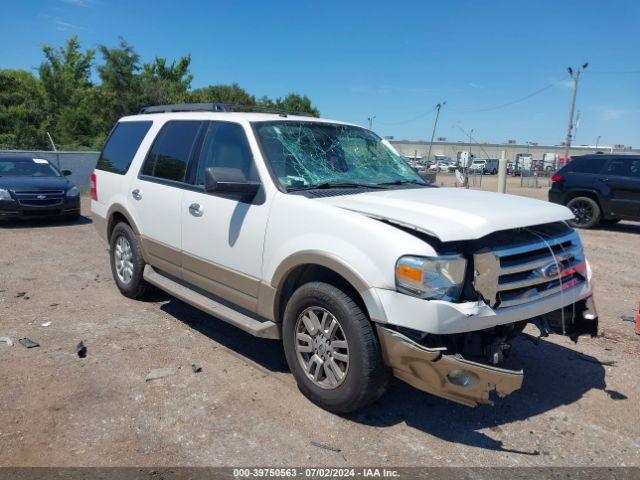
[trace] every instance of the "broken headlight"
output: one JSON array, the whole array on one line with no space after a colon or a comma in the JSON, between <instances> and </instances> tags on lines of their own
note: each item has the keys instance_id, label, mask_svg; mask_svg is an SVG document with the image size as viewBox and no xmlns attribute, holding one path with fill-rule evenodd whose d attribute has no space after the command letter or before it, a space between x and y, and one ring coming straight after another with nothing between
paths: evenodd
<instances>
[{"instance_id":1,"label":"broken headlight","mask_svg":"<svg viewBox=\"0 0 640 480\"><path fill-rule=\"evenodd\" d=\"M452 301L459 299L463 287L467 260L460 255L443 255L445 256L431 257L403 256L396 262L396 287L398 291L425 299Z\"/></svg>"},{"instance_id":2,"label":"broken headlight","mask_svg":"<svg viewBox=\"0 0 640 480\"><path fill-rule=\"evenodd\" d=\"M11 195L7 189L4 189L0 188L0 200L12 200L12 199Z\"/></svg>"}]
</instances>

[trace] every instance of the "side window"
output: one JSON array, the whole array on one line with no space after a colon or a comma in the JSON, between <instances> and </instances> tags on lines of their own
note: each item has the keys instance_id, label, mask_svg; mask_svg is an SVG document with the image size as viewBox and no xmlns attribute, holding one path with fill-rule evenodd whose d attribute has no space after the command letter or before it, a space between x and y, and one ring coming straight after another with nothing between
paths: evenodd
<instances>
[{"instance_id":1,"label":"side window","mask_svg":"<svg viewBox=\"0 0 640 480\"><path fill-rule=\"evenodd\" d=\"M606 175L619 176L631 176L631 159L619 159L613 158L608 164L606 170Z\"/></svg>"},{"instance_id":2,"label":"side window","mask_svg":"<svg viewBox=\"0 0 640 480\"><path fill-rule=\"evenodd\" d=\"M110 135L102 151L96 166L97 169L124 175L128 170L131 163L142 141L152 125L152 121L132 121L130 122L121 122L116 125Z\"/></svg>"},{"instance_id":3,"label":"side window","mask_svg":"<svg viewBox=\"0 0 640 480\"><path fill-rule=\"evenodd\" d=\"M584 157L582 158L578 158L574 160L570 163L570 171L580 173L596 174L600 172L607 158L597 157Z\"/></svg>"},{"instance_id":4,"label":"side window","mask_svg":"<svg viewBox=\"0 0 640 480\"><path fill-rule=\"evenodd\" d=\"M257 181L258 177L244 129L238 124L222 122L209 122L206 134L201 150L196 181L196 185L204 185L205 173L206 168L222 168L235 170L239 178L243 178L248 181Z\"/></svg>"},{"instance_id":5,"label":"side window","mask_svg":"<svg viewBox=\"0 0 640 480\"><path fill-rule=\"evenodd\" d=\"M142 168L141 173L144 175L166 180L184 182L187 169L197 135L203 122L199 121L176 121L168 121L162 128L154 142Z\"/></svg>"}]
</instances>

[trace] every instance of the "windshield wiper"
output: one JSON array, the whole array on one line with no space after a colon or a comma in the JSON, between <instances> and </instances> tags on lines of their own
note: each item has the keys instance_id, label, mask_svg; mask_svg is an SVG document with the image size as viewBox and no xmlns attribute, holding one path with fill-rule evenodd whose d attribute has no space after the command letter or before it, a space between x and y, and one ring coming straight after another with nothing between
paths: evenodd
<instances>
[{"instance_id":1,"label":"windshield wiper","mask_svg":"<svg viewBox=\"0 0 640 480\"><path fill-rule=\"evenodd\" d=\"M377 184L378 186L399 185L408 184L412 184L428 186L426 182L418 180L410 180L404 179L402 180L397 180L389 182L385 182Z\"/></svg>"},{"instance_id":2,"label":"windshield wiper","mask_svg":"<svg viewBox=\"0 0 640 480\"><path fill-rule=\"evenodd\" d=\"M306 190L322 189L343 188L359 188L380 189L385 188L379 184L374 184L352 183L348 182L340 183L334 183L324 182L324 183L308 185L297 187L288 187L287 192Z\"/></svg>"}]
</instances>

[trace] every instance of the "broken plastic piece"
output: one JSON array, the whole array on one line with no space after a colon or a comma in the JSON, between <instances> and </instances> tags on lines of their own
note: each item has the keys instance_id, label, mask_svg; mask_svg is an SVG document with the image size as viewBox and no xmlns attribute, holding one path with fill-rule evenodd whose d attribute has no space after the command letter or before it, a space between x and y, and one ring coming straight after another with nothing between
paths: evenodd
<instances>
[{"instance_id":1,"label":"broken plastic piece","mask_svg":"<svg viewBox=\"0 0 640 480\"><path fill-rule=\"evenodd\" d=\"M6 343L9 347L13 346L13 343L9 336L3 336L1 337L0 338L0 342L2 342Z\"/></svg>"},{"instance_id":2,"label":"broken plastic piece","mask_svg":"<svg viewBox=\"0 0 640 480\"><path fill-rule=\"evenodd\" d=\"M25 337L26 338L23 338L19 339L19 343L23 345L24 347L29 348L39 347L40 346L39 343L36 342L29 339Z\"/></svg>"},{"instance_id":3,"label":"broken plastic piece","mask_svg":"<svg viewBox=\"0 0 640 480\"><path fill-rule=\"evenodd\" d=\"M81 358L85 358L87 354L87 348L84 344L83 341L80 341L76 347L76 351L77 355Z\"/></svg>"},{"instance_id":4,"label":"broken plastic piece","mask_svg":"<svg viewBox=\"0 0 640 480\"><path fill-rule=\"evenodd\" d=\"M175 367L166 367L162 368L152 369L146 377L144 381L149 381L164 378L170 376L176 373L178 369Z\"/></svg>"},{"instance_id":5,"label":"broken plastic piece","mask_svg":"<svg viewBox=\"0 0 640 480\"><path fill-rule=\"evenodd\" d=\"M193 373L198 373L202 372L202 367L198 365L194 364L191 365L191 366Z\"/></svg>"}]
</instances>

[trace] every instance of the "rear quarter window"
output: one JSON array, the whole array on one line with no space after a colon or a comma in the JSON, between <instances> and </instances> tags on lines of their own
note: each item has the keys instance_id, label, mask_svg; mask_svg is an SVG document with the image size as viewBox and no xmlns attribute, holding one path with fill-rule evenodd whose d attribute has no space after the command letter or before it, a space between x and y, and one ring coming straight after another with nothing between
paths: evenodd
<instances>
[{"instance_id":1,"label":"rear quarter window","mask_svg":"<svg viewBox=\"0 0 640 480\"><path fill-rule=\"evenodd\" d=\"M112 131L102 152L98 161L96 168L100 170L123 175L127 172L142 141L152 125L152 121L133 121L129 122L119 122Z\"/></svg>"},{"instance_id":2,"label":"rear quarter window","mask_svg":"<svg viewBox=\"0 0 640 480\"><path fill-rule=\"evenodd\" d=\"M605 157L579 157L571 161L567 167L567 171L577 173L597 174L601 172L606 162L607 158Z\"/></svg>"}]
</instances>

